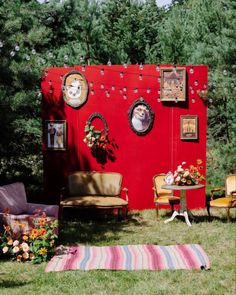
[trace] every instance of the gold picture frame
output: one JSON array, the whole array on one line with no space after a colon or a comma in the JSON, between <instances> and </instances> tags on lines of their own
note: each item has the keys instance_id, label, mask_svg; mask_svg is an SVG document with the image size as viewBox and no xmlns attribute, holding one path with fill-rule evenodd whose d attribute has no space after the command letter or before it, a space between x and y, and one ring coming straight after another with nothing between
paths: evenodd
<instances>
[{"instance_id":1,"label":"gold picture frame","mask_svg":"<svg viewBox=\"0 0 236 295\"><path fill-rule=\"evenodd\" d=\"M86 79L84 75L78 71L77 70L73 70L64 75L63 79L62 88L64 101L70 106L74 108L77 108L81 106L86 103L88 96L88 84Z\"/></svg>"},{"instance_id":2,"label":"gold picture frame","mask_svg":"<svg viewBox=\"0 0 236 295\"><path fill-rule=\"evenodd\" d=\"M49 150L66 150L66 125L66 121L64 120L46 120L45 123L45 129L46 145L46 149Z\"/></svg>"},{"instance_id":3,"label":"gold picture frame","mask_svg":"<svg viewBox=\"0 0 236 295\"><path fill-rule=\"evenodd\" d=\"M180 136L181 140L197 140L198 138L198 116L196 115L181 115L180 118Z\"/></svg>"},{"instance_id":4,"label":"gold picture frame","mask_svg":"<svg viewBox=\"0 0 236 295\"><path fill-rule=\"evenodd\" d=\"M161 101L185 101L186 99L186 68L176 67L174 68L161 68L161 86L160 84L161 90L160 97Z\"/></svg>"}]
</instances>

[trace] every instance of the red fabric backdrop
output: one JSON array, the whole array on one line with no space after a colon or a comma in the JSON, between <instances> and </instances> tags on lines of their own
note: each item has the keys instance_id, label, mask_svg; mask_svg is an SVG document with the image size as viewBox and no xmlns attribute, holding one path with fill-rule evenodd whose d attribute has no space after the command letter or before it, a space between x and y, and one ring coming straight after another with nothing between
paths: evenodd
<instances>
[{"instance_id":1,"label":"red fabric backdrop","mask_svg":"<svg viewBox=\"0 0 236 295\"><path fill-rule=\"evenodd\" d=\"M190 66L185 66L187 74L187 102L160 102L160 72L156 65L144 65L142 69L137 65L130 65L126 68L120 64L111 66L87 66L83 68L79 66L68 68L50 68L46 71L41 84L43 97L42 114L44 134L43 138L44 168L44 177L45 201L51 203L58 202L60 188L66 184L66 177L70 171L79 170L115 171L123 174L123 185L129 189L129 209L146 209L154 207L152 185L152 177L156 174L175 170L177 165L184 161L188 164L195 164L198 157L204 161L204 172L205 174L206 147L207 109L203 99L198 96L198 91L207 88L207 66L202 65ZM99 112L105 117L109 130L109 137L117 146L113 148L114 156L113 160L108 159L103 166L92 156L91 151L83 141L85 124L90 115L95 112ZM72 70L78 70L84 75L88 82L89 92L87 102L79 108L75 109L65 103L62 94L62 77ZM153 127L148 134L141 136L136 135L130 127L128 119L128 111L132 104L141 97L151 106L155 115ZM67 147L65 151L55 151L47 150L45 144L46 139L45 120L67 120ZM194 141L184 141L180 139L180 115L197 115L199 120L199 139ZM187 205L190 209L205 207L205 188L194 191L188 191L187 196ZM164 67L172 65L160 65Z\"/></svg>"}]
</instances>

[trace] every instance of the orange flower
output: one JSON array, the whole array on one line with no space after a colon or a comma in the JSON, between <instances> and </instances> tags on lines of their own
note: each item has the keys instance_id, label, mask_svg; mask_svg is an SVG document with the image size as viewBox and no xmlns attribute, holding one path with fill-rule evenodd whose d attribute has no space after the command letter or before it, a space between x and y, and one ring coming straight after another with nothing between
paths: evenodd
<instances>
[{"instance_id":1,"label":"orange flower","mask_svg":"<svg viewBox=\"0 0 236 295\"><path fill-rule=\"evenodd\" d=\"M12 244L13 246L13 240L10 238L8 238L8 240L7 244L11 246Z\"/></svg>"},{"instance_id":2,"label":"orange flower","mask_svg":"<svg viewBox=\"0 0 236 295\"><path fill-rule=\"evenodd\" d=\"M16 260L19 262L21 262L22 258L22 255L17 255Z\"/></svg>"},{"instance_id":3,"label":"orange flower","mask_svg":"<svg viewBox=\"0 0 236 295\"><path fill-rule=\"evenodd\" d=\"M19 226L22 227L23 230L26 226L26 224L24 223L19 223Z\"/></svg>"},{"instance_id":4,"label":"orange flower","mask_svg":"<svg viewBox=\"0 0 236 295\"><path fill-rule=\"evenodd\" d=\"M28 236L27 235L23 235L22 239L25 241L27 241L28 240Z\"/></svg>"},{"instance_id":5,"label":"orange flower","mask_svg":"<svg viewBox=\"0 0 236 295\"><path fill-rule=\"evenodd\" d=\"M39 225L41 226L45 226L46 224L46 218L40 218L39 221Z\"/></svg>"},{"instance_id":6,"label":"orange flower","mask_svg":"<svg viewBox=\"0 0 236 295\"><path fill-rule=\"evenodd\" d=\"M46 233L47 232L45 228L40 228L39 231L39 235L44 236Z\"/></svg>"},{"instance_id":7,"label":"orange flower","mask_svg":"<svg viewBox=\"0 0 236 295\"><path fill-rule=\"evenodd\" d=\"M35 255L32 253L29 254L29 259L32 260L35 258Z\"/></svg>"},{"instance_id":8,"label":"orange flower","mask_svg":"<svg viewBox=\"0 0 236 295\"><path fill-rule=\"evenodd\" d=\"M10 232L11 230L10 226L5 226L4 224L4 229L6 232Z\"/></svg>"},{"instance_id":9,"label":"orange flower","mask_svg":"<svg viewBox=\"0 0 236 295\"><path fill-rule=\"evenodd\" d=\"M203 162L201 159L197 159L197 165L201 165Z\"/></svg>"},{"instance_id":10,"label":"orange flower","mask_svg":"<svg viewBox=\"0 0 236 295\"><path fill-rule=\"evenodd\" d=\"M38 230L36 229L32 229L30 234L30 238L32 239L36 239L38 235Z\"/></svg>"}]
</instances>

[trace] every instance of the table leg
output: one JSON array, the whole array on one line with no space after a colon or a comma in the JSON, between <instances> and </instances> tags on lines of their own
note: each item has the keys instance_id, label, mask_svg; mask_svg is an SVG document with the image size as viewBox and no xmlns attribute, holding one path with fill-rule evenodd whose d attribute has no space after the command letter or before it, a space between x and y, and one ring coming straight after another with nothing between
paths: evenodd
<instances>
[{"instance_id":1,"label":"table leg","mask_svg":"<svg viewBox=\"0 0 236 295\"><path fill-rule=\"evenodd\" d=\"M179 212L175 211L174 211L171 217L163 222L165 223L165 224L171 221L173 221L174 218L179 215Z\"/></svg>"},{"instance_id":2,"label":"table leg","mask_svg":"<svg viewBox=\"0 0 236 295\"><path fill-rule=\"evenodd\" d=\"M183 216L185 219L185 221L188 226L192 226L189 220L188 213L188 211L186 207L186 192L185 190L181 190L180 193L180 209L178 213L178 211L174 211L171 217L163 222L165 223L165 224L171 221L177 216Z\"/></svg>"},{"instance_id":3,"label":"table leg","mask_svg":"<svg viewBox=\"0 0 236 295\"><path fill-rule=\"evenodd\" d=\"M180 215L184 216L186 224L189 226L191 226L191 224L189 220L188 213L188 211L186 207L186 192L185 190L181 190L180 193Z\"/></svg>"}]
</instances>

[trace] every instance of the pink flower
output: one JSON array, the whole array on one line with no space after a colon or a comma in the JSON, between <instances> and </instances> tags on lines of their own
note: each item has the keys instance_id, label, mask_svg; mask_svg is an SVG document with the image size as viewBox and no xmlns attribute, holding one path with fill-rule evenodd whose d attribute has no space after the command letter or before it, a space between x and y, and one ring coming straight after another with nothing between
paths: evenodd
<instances>
[{"instance_id":1,"label":"pink flower","mask_svg":"<svg viewBox=\"0 0 236 295\"><path fill-rule=\"evenodd\" d=\"M13 247L18 246L19 245L19 241L17 240L16 239L13 243Z\"/></svg>"},{"instance_id":2,"label":"pink flower","mask_svg":"<svg viewBox=\"0 0 236 295\"><path fill-rule=\"evenodd\" d=\"M27 243L23 242L21 245L23 252L28 252L29 251L29 247Z\"/></svg>"},{"instance_id":3,"label":"pink flower","mask_svg":"<svg viewBox=\"0 0 236 295\"><path fill-rule=\"evenodd\" d=\"M177 176L175 180L177 182L179 182L181 178L179 177L181 176Z\"/></svg>"},{"instance_id":4,"label":"pink flower","mask_svg":"<svg viewBox=\"0 0 236 295\"><path fill-rule=\"evenodd\" d=\"M29 259L29 253L28 252L24 252L22 255L22 256L25 260Z\"/></svg>"},{"instance_id":5,"label":"pink flower","mask_svg":"<svg viewBox=\"0 0 236 295\"><path fill-rule=\"evenodd\" d=\"M3 247L2 251L4 254L7 253L9 248L6 246L4 247Z\"/></svg>"},{"instance_id":6,"label":"pink flower","mask_svg":"<svg viewBox=\"0 0 236 295\"><path fill-rule=\"evenodd\" d=\"M184 171L182 167L182 165L179 165L177 168L177 172L181 172Z\"/></svg>"}]
</instances>

